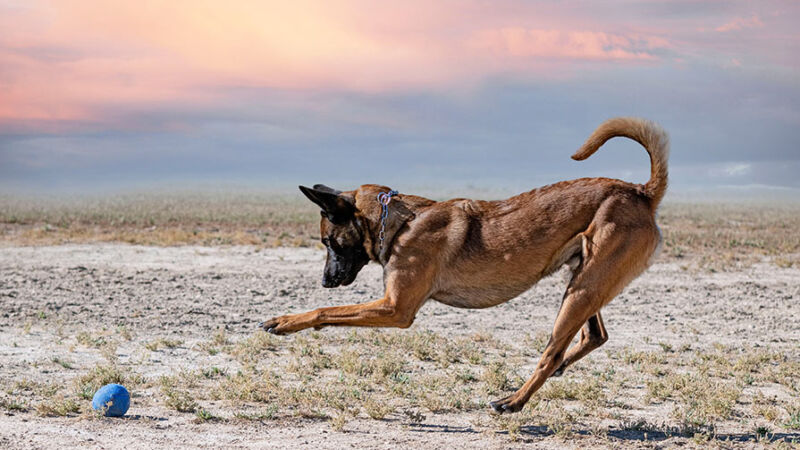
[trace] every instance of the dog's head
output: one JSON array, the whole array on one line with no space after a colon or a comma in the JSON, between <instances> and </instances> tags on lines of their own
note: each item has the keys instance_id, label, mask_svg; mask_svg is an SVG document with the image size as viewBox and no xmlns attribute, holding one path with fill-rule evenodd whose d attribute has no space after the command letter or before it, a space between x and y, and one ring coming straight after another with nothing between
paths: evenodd
<instances>
[{"instance_id":1,"label":"dog's head","mask_svg":"<svg viewBox=\"0 0 800 450\"><path fill-rule=\"evenodd\" d=\"M322 283L324 287L330 288L349 285L354 281L358 273L370 260L364 245L365 233L356 215L355 196L351 193L342 192L319 184L311 188L299 186L304 195L321 208L321 217L320 230L321 240L327 250L327 256Z\"/></svg>"}]
</instances>

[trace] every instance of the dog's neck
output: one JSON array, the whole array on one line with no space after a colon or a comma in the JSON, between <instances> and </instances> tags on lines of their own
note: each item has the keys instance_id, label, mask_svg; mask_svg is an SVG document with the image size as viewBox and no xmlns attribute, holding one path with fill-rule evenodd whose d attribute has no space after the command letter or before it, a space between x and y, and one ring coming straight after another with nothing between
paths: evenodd
<instances>
[{"instance_id":1,"label":"dog's neck","mask_svg":"<svg viewBox=\"0 0 800 450\"><path fill-rule=\"evenodd\" d=\"M358 202L359 210L355 217L364 237L363 242L364 248L370 260L385 266L391 256L393 242L408 221L414 219L413 205L408 204L403 197L392 199L387 206L388 210L386 220L382 223L382 209L380 203L374 200L374 196L366 193L365 197L372 197L373 201ZM384 231L384 238L382 243L380 238L382 227Z\"/></svg>"},{"instance_id":2,"label":"dog's neck","mask_svg":"<svg viewBox=\"0 0 800 450\"><path fill-rule=\"evenodd\" d=\"M356 215L356 222L364 235L363 244L364 248L370 260L383 266L387 263L391 253L391 246L395 236L394 232L389 238L385 238L381 247L380 236L381 223L380 214L377 214L376 217L370 217L363 215Z\"/></svg>"},{"instance_id":3,"label":"dog's neck","mask_svg":"<svg viewBox=\"0 0 800 450\"><path fill-rule=\"evenodd\" d=\"M383 244L380 241L380 233L382 224L381 217L382 209L381 204L377 199L378 194L389 192L391 188L379 185L363 185L353 193L357 212L356 217L359 222L364 237L363 242L364 247L370 260L385 266L391 257L392 247L396 239L404 230L407 224L415 218L422 210L436 202L427 198L401 193L392 197L387 206L387 213Z\"/></svg>"}]
</instances>

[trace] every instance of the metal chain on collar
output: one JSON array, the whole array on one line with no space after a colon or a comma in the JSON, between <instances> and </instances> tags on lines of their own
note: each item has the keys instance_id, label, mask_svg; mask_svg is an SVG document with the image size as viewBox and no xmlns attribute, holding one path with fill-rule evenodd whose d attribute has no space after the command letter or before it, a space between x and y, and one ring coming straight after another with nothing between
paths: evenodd
<instances>
[{"instance_id":1,"label":"metal chain on collar","mask_svg":"<svg viewBox=\"0 0 800 450\"><path fill-rule=\"evenodd\" d=\"M381 253L383 248L385 236L385 230L386 222L388 215L388 206L390 202L392 197L398 195L398 191L394 190L391 190L387 193L382 191L377 197L378 202L381 204L382 210L380 219L381 221L381 226L379 234L380 246L379 250L379 254Z\"/></svg>"}]
</instances>

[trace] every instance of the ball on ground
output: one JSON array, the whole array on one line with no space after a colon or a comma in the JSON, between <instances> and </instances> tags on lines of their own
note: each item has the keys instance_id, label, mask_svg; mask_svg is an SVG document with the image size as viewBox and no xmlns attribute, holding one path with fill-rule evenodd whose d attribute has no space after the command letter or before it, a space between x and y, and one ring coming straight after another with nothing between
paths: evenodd
<instances>
[{"instance_id":1,"label":"ball on ground","mask_svg":"<svg viewBox=\"0 0 800 450\"><path fill-rule=\"evenodd\" d=\"M93 409L102 411L106 417L121 417L126 413L130 405L130 394L124 386L117 384L108 384L99 389L93 397L92 404Z\"/></svg>"}]
</instances>

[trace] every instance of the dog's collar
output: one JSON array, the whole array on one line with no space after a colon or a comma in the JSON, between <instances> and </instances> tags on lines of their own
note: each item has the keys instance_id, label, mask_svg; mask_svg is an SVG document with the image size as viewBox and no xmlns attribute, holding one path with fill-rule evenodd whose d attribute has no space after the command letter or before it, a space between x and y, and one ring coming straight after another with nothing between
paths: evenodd
<instances>
[{"instance_id":1,"label":"dog's collar","mask_svg":"<svg viewBox=\"0 0 800 450\"><path fill-rule=\"evenodd\" d=\"M377 199L380 204L382 209L380 219L379 244L379 250L378 254L379 258L383 251L385 236L386 221L388 216L388 206L391 201L392 197L400 194L395 190L391 190L388 192L382 192L377 195Z\"/></svg>"}]
</instances>

